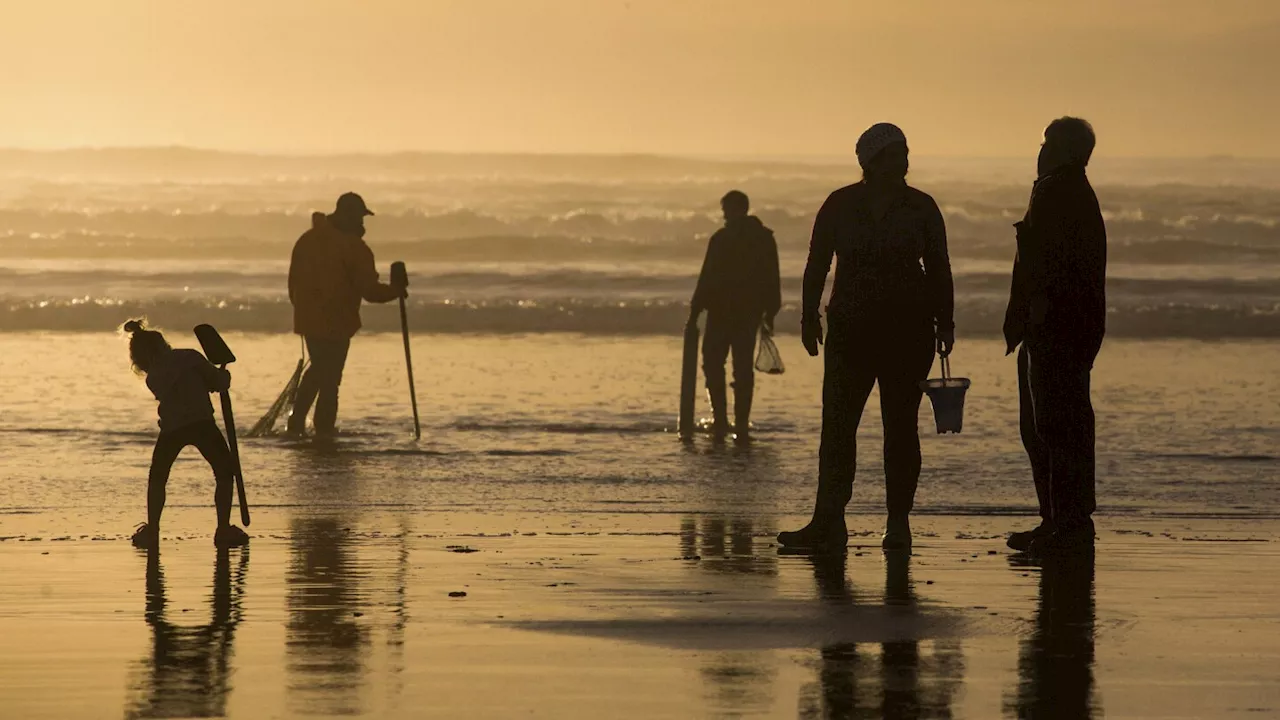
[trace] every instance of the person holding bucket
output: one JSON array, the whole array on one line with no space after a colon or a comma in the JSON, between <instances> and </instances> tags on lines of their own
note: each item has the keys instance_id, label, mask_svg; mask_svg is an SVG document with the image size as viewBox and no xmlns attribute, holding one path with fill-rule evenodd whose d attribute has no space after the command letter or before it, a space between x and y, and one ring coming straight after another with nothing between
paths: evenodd
<instances>
[{"instance_id":1,"label":"person holding bucket","mask_svg":"<svg viewBox=\"0 0 1280 720\"><path fill-rule=\"evenodd\" d=\"M831 193L815 219L803 285L802 338L808 353L816 357L824 340L819 308L833 257L838 264L827 312L829 327L826 343L822 425L817 494L812 520L801 530L779 533L781 546L813 552L842 551L848 545L844 509L851 497L856 463L856 435L861 415L874 385L879 384L884 433L884 459L888 518L882 544L885 549L906 550L912 543L909 517L922 464L917 419L922 396L921 382L927 378L936 351L946 358L954 346L954 292L943 217L932 197L907 185L908 149L904 133L891 123L873 125L858 140L856 150L864 180Z\"/></svg>"},{"instance_id":2,"label":"person holding bucket","mask_svg":"<svg viewBox=\"0 0 1280 720\"><path fill-rule=\"evenodd\" d=\"M1030 462L1042 523L1032 530L1013 533L1006 543L1013 549L1037 554L1092 549L1094 543L1095 477L1095 419L1090 397L1090 374L1105 334L1106 229L1099 202L1085 172L1097 139L1090 124L1079 118L1063 117L1048 125L1038 159L1038 175L1024 219L1015 224L1017 247L1010 298L1004 325L1008 354L1017 350L1021 434Z\"/></svg>"}]
</instances>

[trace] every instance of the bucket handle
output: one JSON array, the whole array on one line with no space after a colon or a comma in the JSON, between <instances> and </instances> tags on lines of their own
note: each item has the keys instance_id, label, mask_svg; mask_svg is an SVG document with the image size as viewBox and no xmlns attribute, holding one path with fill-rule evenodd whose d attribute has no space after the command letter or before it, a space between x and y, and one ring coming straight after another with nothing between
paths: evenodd
<instances>
[{"instance_id":1,"label":"bucket handle","mask_svg":"<svg viewBox=\"0 0 1280 720\"><path fill-rule=\"evenodd\" d=\"M941 359L941 364L942 380L949 380L951 377L950 362L948 357L944 356Z\"/></svg>"}]
</instances>

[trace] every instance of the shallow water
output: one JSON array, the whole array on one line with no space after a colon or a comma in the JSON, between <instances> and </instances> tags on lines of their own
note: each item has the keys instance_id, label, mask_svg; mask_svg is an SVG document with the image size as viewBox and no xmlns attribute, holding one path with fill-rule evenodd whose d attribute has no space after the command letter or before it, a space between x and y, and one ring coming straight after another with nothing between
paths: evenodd
<instances>
[{"instance_id":1,"label":"shallow water","mask_svg":"<svg viewBox=\"0 0 1280 720\"><path fill-rule=\"evenodd\" d=\"M250 504L261 514L293 506L397 507L445 513L641 513L742 512L758 516L804 514L811 503L820 417L820 362L806 357L793 336L779 338L788 373L759 378L754 416L756 442L748 448L716 447L705 437L685 447L674 437L680 348L678 338L615 339L553 334L503 337L428 335L413 340L424 439L414 442L399 336L366 334L356 338L344 382L340 423L344 434L334 445L320 446L277 439L242 440L241 449ZM1258 371L1280 361L1280 342L1108 341L1094 374L1094 398L1098 416L1098 492L1102 515L1276 517L1280 508L1280 374ZM1 424L8 480L0 489L0 534L13 535L15 523L41 535L120 534L143 516L146 476L155 429L154 400L128 369L124 343L112 334L0 334L0 381L9 389ZM1033 513L1034 497L1018 435L1014 365L999 342L962 339L954 357L955 373L973 378L962 435L934 435L927 399L919 415L925 460L916 513ZM297 361L298 340L280 336L230 335L227 340L240 359L231 369L238 424L247 429L281 389ZM860 467L854 498L855 511L877 513L883 508L878 399L873 394L858 435ZM212 509L210 473L195 451L187 451L175 467L169 490L169 504ZM197 346L193 338L179 331L170 337L175 345Z\"/></svg>"}]
</instances>

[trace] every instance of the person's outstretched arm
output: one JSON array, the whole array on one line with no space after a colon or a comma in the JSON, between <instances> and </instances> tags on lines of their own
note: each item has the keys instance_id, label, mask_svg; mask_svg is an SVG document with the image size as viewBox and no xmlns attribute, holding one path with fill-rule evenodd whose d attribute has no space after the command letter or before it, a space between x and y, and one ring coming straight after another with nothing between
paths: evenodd
<instances>
[{"instance_id":1,"label":"person's outstretched arm","mask_svg":"<svg viewBox=\"0 0 1280 720\"><path fill-rule=\"evenodd\" d=\"M392 285L380 282L372 250L361 240L358 245L351 269L353 284L364 300L374 303L386 303L403 297L405 290Z\"/></svg>"},{"instance_id":2,"label":"person's outstretched arm","mask_svg":"<svg viewBox=\"0 0 1280 720\"><path fill-rule=\"evenodd\" d=\"M803 344L811 356L816 356L823 337L820 315L820 306L827 278L834 258L836 241L834 193L824 203L817 214L812 232L808 256L803 278L801 323Z\"/></svg>"},{"instance_id":3,"label":"person's outstretched arm","mask_svg":"<svg viewBox=\"0 0 1280 720\"><path fill-rule=\"evenodd\" d=\"M191 363L202 378L209 392L221 392L229 389L231 379L229 371L217 367L210 363L204 355L192 349L192 356Z\"/></svg>"},{"instance_id":4,"label":"person's outstretched arm","mask_svg":"<svg viewBox=\"0 0 1280 720\"><path fill-rule=\"evenodd\" d=\"M717 270L719 250L719 241L721 236L718 231L710 237L693 296L691 297L689 323L696 323L698 317L702 311L706 309L709 295L712 291L713 275Z\"/></svg>"},{"instance_id":5,"label":"person's outstretched arm","mask_svg":"<svg viewBox=\"0 0 1280 720\"><path fill-rule=\"evenodd\" d=\"M944 219L936 203L930 200L926 222L926 234L923 263L933 311L940 354L944 357L950 353L955 341L954 334L954 282L949 257Z\"/></svg>"},{"instance_id":6,"label":"person's outstretched arm","mask_svg":"<svg viewBox=\"0 0 1280 720\"><path fill-rule=\"evenodd\" d=\"M768 249L766 255L765 279L767 284L764 289L766 293L765 319L768 324L769 331L772 332L774 324L774 319L780 310L782 305L779 255L776 238L771 232L768 236Z\"/></svg>"},{"instance_id":7,"label":"person's outstretched arm","mask_svg":"<svg viewBox=\"0 0 1280 720\"><path fill-rule=\"evenodd\" d=\"M295 299L296 277L298 272L299 256L299 248L301 244L301 239L295 243L291 256L288 278L288 295L291 303L296 303Z\"/></svg>"}]
</instances>

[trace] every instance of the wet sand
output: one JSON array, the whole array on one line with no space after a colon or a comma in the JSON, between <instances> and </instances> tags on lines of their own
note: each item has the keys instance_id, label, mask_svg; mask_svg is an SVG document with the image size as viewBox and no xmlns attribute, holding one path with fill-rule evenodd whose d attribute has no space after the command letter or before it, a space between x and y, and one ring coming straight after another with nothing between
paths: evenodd
<instances>
[{"instance_id":1,"label":"wet sand","mask_svg":"<svg viewBox=\"0 0 1280 720\"><path fill-rule=\"evenodd\" d=\"M265 509L255 518L251 548L218 553L201 526L208 512L179 507L166 516L165 545L151 559L116 536L60 538L36 533L47 517L6 514L0 527L0 638L0 717L20 718L169 717L215 716L277 718L308 716L630 718L739 717L965 717L1255 718L1280 716L1280 610L1275 602L1280 566L1280 522L1272 520L1100 518L1096 558L1026 565L1005 550L999 536L1029 521L1020 517L918 517L913 556L885 556L876 545L877 517L854 517L852 545L844 562L780 555L770 536L796 519L698 515L463 515L366 510L356 514Z\"/></svg>"}]
</instances>

